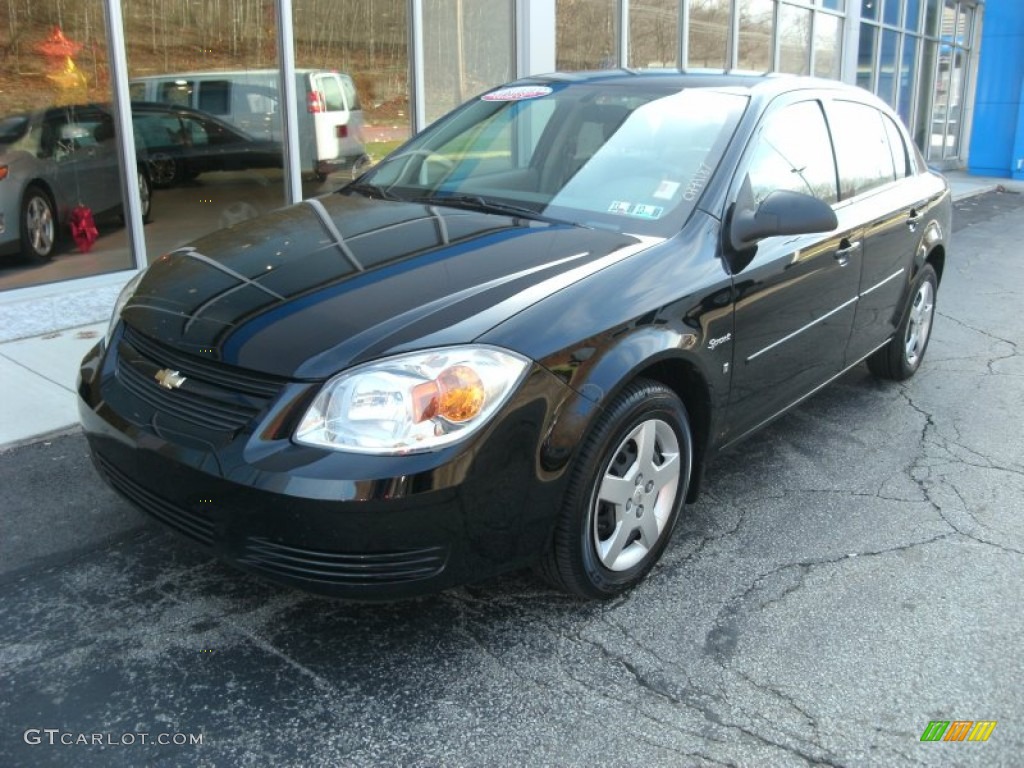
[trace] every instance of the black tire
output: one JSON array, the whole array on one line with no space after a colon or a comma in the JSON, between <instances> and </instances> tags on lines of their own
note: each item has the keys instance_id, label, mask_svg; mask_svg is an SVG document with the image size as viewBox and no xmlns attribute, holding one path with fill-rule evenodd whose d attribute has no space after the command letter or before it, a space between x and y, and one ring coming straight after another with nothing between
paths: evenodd
<instances>
[{"instance_id":1,"label":"black tire","mask_svg":"<svg viewBox=\"0 0 1024 768\"><path fill-rule=\"evenodd\" d=\"M151 219L152 201L152 196L153 192L151 179L145 170L141 167L137 169L142 216L143 223L149 223Z\"/></svg>"},{"instance_id":2,"label":"black tire","mask_svg":"<svg viewBox=\"0 0 1024 768\"><path fill-rule=\"evenodd\" d=\"M41 264L50 261L56 248L59 232L59 226L53 202L48 193L39 185L30 185L23 196L20 214L21 255L24 260L34 264Z\"/></svg>"},{"instance_id":3,"label":"black tire","mask_svg":"<svg viewBox=\"0 0 1024 768\"><path fill-rule=\"evenodd\" d=\"M149 170L149 177L153 186L157 188L169 188L183 180L183 170L177 159L163 153L155 153L149 157L147 162Z\"/></svg>"},{"instance_id":4,"label":"black tire","mask_svg":"<svg viewBox=\"0 0 1024 768\"><path fill-rule=\"evenodd\" d=\"M686 409L674 392L659 383L641 378L629 384L597 419L585 438L571 474L550 549L537 565L541 576L558 588L584 598L611 598L638 583L659 559L671 535L687 494L692 464L692 436Z\"/></svg>"},{"instance_id":5,"label":"black tire","mask_svg":"<svg viewBox=\"0 0 1024 768\"><path fill-rule=\"evenodd\" d=\"M901 321L892 339L868 358L867 363L870 371L877 377L888 380L901 381L908 379L920 368L929 342L933 323L938 281L936 273L931 264L924 264L913 283Z\"/></svg>"}]
</instances>

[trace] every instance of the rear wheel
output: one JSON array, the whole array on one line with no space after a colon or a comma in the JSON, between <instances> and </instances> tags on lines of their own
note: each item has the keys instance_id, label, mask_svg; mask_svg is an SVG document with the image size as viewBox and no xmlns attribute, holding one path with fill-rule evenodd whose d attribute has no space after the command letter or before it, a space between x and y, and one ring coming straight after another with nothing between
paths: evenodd
<instances>
[{"instance_id":1,"label":"rear wheel","mask_svg":"<svg viewBox=\"0 0 1024 768\"><path fill-rule=\"evenodd\" d=\"M160 188L168 188L181 181L183 177L182 170L177 160L166 153L154 153L148 160L150 176L153 186Z\"/></svg>"},{"instance_id":2,"label":"rear wheel","mask_svg":"<svg viewBox=\"0 0 1024 768\"><path fill-rule=\"evenodd\" d=\"M137 168L137 175L140 197L142 219L144 223L149 223L151 216L151 207L152 191L150 178L142 168Z\"/></svg>"},{"instance_id":3,"label":"rear wheel","mask_svg":"<svg viewBox=\"0 0 1024 768\"><path fill-rule=\"evenodd\" d=\"M637 584L659 559L669 539L686 496L691 471L692 438L685 406L671 390L656 382L640 379L630 384L607 409L587 435L571 477L551 547L538 566L541 574L557 587L585 598L609 598Z\"/></svg>"},{"instance_id":4,"label":"rear wheel","mask_svg":"<svg viewBox=\"0 0 1024 768\"><path fill-rule=\"evenodd\" d=\"M21 251L23 258L32 263L45 263L51 259L55 248L57 236L57 223L53 203L45 190L37 186L30 186L26 191L22 202L21 215Z\"/></svg>"},{"instance_id":5,"label":"rear wheel","mask_svg":"<svg viewBox=\"0 0 1024 768\"><path fill-rule=\"evenodd\" d=\"M937 290L937 276L931 264L925 264L918 273L911 290L909 303L905 309L902 320L890 342L870 356L867 361L870 372L881 378L899 381L912 377L921 365L931 334Z\"/></svg>"}]
</instances>

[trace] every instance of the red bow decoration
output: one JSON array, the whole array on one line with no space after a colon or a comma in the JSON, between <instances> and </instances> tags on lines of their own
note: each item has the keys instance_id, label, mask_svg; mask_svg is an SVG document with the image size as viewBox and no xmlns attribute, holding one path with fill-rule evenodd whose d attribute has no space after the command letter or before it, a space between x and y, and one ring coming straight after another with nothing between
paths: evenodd
<instances>
[{"instance_id":1,"label":"red bow decoration","mask_svg":"<svg viewBox=\"0 0 1024 768\"><path fill-rule=\"evenodd\" d=\"M70 227L73 238L80 252L87 253L92 247L98 237L98 233L91 210L79 203L72 211L70 218Z\"/></svg>"}]
</instances>

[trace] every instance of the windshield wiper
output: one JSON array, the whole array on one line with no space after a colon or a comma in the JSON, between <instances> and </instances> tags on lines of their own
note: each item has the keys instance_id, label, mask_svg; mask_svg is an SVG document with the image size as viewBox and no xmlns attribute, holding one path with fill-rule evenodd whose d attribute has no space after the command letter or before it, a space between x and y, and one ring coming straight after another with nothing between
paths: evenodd
<instances>
[{"instance_id":1,"label":"windshield wiper","mask_svg":"<svg viewBox=\"0 0 1024 768\"><path fill-rule=\"evenodd\" d=\"M393 193L388 189L369 182L355 182L342 187L338 192L355 192L369 198L379 199L393 201L405 201L405 199Z\"/></svg>"},{"instance_id":2,"label":"windshield wiper","mask_svg":"<svg viewBox=\"0 0 1024 768\"><path fill-rule=\"evenodd\" d=\"M454 207L482 212L503 214L555 224L566 224L586 228L585 225L548 216L530 208L500 201L490 200L478 195L458 194L454 195L433 195L414 198L411 202Z\"/></svg>"}]
</instances>

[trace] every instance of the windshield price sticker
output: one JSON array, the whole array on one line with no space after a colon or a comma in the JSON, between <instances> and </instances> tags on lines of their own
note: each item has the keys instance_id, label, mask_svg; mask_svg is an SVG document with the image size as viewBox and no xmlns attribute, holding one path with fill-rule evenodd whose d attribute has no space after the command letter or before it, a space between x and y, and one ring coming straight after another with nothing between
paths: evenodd
<instances>
[{"instance_id":1,"label":"windshield price sticker","mask_svg":"<svg viewBox=\"0 0 1024 768\"><path fill-rule=\"evenodd\" d=\"M481 99L487 101L514 101L538 98L548 95L553 92L550 87L542 86L514 86L500 89L483 95Z\"/></svg>"}]
</instances>

